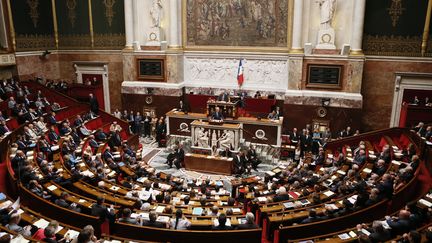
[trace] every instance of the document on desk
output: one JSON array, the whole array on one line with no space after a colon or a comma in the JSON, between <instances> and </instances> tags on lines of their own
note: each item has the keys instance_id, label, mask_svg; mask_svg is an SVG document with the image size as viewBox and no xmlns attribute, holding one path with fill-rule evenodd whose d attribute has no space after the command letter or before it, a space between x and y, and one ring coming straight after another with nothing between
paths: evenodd
<instances>
[{"instance_id":1,"label":"document on desk","mask_svg":"<svg viewBox=\"0 0 432 243\"><path fill-rule=\"evenodd\" d=\"M202 215L203 211L203 208L199 207L197 207L193 209L192 215L198 215L196 216Z\"/></svg>"}]
</instances>

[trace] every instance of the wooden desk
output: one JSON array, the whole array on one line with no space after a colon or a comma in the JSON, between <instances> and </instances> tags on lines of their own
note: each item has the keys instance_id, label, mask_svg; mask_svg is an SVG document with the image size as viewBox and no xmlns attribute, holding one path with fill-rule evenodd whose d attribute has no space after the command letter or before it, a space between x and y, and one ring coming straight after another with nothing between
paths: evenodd
<instances>
[{"instance_id":1,"label":"wooden desk","mask_svg":"<svg viewBox=\"0 0 432 243\"><path fill-rule=\"evenodd\" d=\"M224 124L240 124L242 127L242 137L248 142L260 144L270 144L277 147L281 147L281 134L283 122L283 119L278 120L260 119L249 117L239 117L236 119L224 119ZM191 123L196 120L208 121L205 113L191 113L185 114L184 112L174 111L175 110L166 113L167 121L167 135L186 137L191 137Z\"/></svg>"},{"instance_id":2,"label":"wooden desk","mask_svg":"<svg viewBox=\"0 0 432 243\"><path fill-rule=\"evenodd\" d=\"M185 168L189 170L200 171L198 172L214 173L228 175L232 175L233 160L232 158L212 157L204 155L194 154L186 154L184 162L185 162Z\"/></svg>"}]
</instances>

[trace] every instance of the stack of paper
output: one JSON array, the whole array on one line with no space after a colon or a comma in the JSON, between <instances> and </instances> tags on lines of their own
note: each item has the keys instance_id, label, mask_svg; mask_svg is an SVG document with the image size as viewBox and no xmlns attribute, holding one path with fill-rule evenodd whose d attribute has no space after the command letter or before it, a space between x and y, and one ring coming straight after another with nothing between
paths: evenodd
<instances>
[{"instance_id":1,"label":"stack of paper","mask_svg":"<svg viewBox=\"0 0 432 243\"><path fill-rule=\"evenodd\" d=\"M157 214L158 213L162 213L165 208L164 206L157 206L155 210Z\"/></svg>"}]
</instances>

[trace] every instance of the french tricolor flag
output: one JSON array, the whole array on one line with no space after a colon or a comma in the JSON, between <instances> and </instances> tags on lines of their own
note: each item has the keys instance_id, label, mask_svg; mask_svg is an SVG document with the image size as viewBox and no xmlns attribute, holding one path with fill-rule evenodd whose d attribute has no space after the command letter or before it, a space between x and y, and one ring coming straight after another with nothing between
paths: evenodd
<instances>
[{"instance_id":1,"label":"french tricolor flag","mask_svg":"<svg viewBox=\"0 0 432 243\"><path fill-rule=\"evenodd\" d=\"M243 68L243 59L240 59L239 64L237 78L238 84L240 88L242 86L244 81Z\"/></svg>"}]
</instances>

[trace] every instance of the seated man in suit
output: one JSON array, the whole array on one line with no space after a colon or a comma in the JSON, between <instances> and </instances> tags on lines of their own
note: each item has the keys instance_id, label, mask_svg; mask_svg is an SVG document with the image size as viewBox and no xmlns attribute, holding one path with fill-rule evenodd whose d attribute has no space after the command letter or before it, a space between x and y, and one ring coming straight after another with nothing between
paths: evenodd
<instances>
[{"instance_id":1,"label":"seated man in suit","mask_svg":"<svg viewBox=\"0 0 432 243\"><path fill-rule=\"evenodd\" d=\"M80 115L77 115L77 116L74 122L74 126L77 127L81 126L84 122Z\"/></svg>"},{"instance_id":2,"label":"seated man in suit","mask_svg":"<svg viewBox=\"0 0 432 243\"><path fill-rule=\"evenodd\" d=\"M311 223L319 220L319 218L317 216L317 211L316 213L315 209L310 209L309 212L309 214L308 218L305 219L301 221L301 224Z\"/></svg>"},{"instance_id":3,"label":"seated man in suit","mask_svg":"<svg viewBox=\"0 0 432 243\"><path fill-rule=\"evenodd\" d=\"M143 221L142 225L145 226L153 227L158 228L167 228L167 225L163 223L159 222L156 221L156 220L158 216L156 212L153 211L149 213L149 220L147 221L148 220Z\"/></svg>"},{"instance_id":4,"label":"seated man in suit","mask_svg":"<svg viewBox=\"0 0 432 243\"><path fill-rule=\"evenodd\" d=\"M246 220L247 221L243 224L239 224L237 227L237 229L255 229L259 228L258 225L255 224L255 218L253 213L249 212L245 214Z\"/></svg>"},{"instance_id":5,"label":"seated man in suit","mask_svg":"<svg viewBox=\"0 0 432 243\"><path fill-rule=\"evenodd\" d=\"M367 228L367 225L365 224L357 225L357 231L362 234L363 234L361 230L365 228L370 234L368 237L371 242L385 242L391 239L391 235L389 230L385 229L380 221L374 221L371 228Z\"/></svg>"},{"instance_id":6,"label":"seated man in suit","mask_svg":"<svg viewBox=\"0 0 432 243\"><path fill-rule=\"evenodd\" d=\"M119 220L119 222L130 224L134 224L137 225L141 223L136 219L134 218L131 218L131 213L132 213L130 209L128 208L124 208L122 214L123 212L122 216Z\"/></svg>"},{"instance_id":7,"label":"seated man in suit","mask_svg":"<svg viewBox=\"0 0 432 243\"><path fill-rule=\"evenodd\" d=\"M79 128L80 133L84 136L88 136L93 132L87 128L83 123Z\"/></svg>"},{"instance_id":8,"label":"seated man in suit","mask_svg":"<svg viewBox=\"0 0 432 243\"><path fill-rule=\"evenodd\" d=\"M367 158L366 159L366 154L365 150L361 149L360 148L358 155L354 156L353 163L353 164L357 164L360 167L366 162Z\"/></svg>"},{"instance_id":9,"label":"seated man in suit","mask_svg":"<svg viewBox=\"0 0 432 243\"><path fill-rule=\"evenodd\" d=\"M211 116L212 120L223 120L224 118L222 114L222 112L221 112L219 107L216 107L215 109L215 113L214 111Z\"/></svg>"},{"instance_id":10,"label":"seated man in suit","mask_svg":"<svg viewBox=\"0 0 432 243\"><path fill-rule=\"evenodd\" d=\"M55 200L55 204L56 204L62 207L67 208L74 211L79 212L82 210L74 203L71 203L71 204L66 200L69 198L69 194L66 192L62 192L60 198Z\"/></svg>"},{"instance_id":11,"label":"seated man in suit","mask_svg":"<svg viewBox=\"0 0 432 243\"><path fill-rule=\"evenodd\" d=\"M410 215L411 215L409 211L405 210L400 210L399 213L399 217L394 217L386 216L386 221L389 226L390 226L392 235L401 235L401 234L409 232L411 228Z\"/></svg>"},{"instance_id":12,"label":"seated man in suit","mask_svg":"<svg viewBox=\"0 0 432 243\"><path fill-rule=\"evenodd\" d=\"M60 135L63 136L69 135L71 133L71 129L68 124L69 123L63 122L59 132L60 132Z\"/></svg>"},{"instance_id":13,"label":"seated man in suit","mask_svg":"<svg viewBox=\"0 0 432 243\"><path fill-rule=\"evenodd\" d=\"M226 225L227 221L227 218L225 214L223 213L221 213L218 217L218 225L216 226L212 226L211 230L231 230L233 229L232 226L228 226Z\"/></svg>"},{"instance_id":14,"label":"seated man in suit","mask_svg":"<svg viewBox=\"0 0 432 243\"><path fill-rule=\"evenodd\" d=\"M277 191L277 195L273 198L273 202L277 202L289 200L289 196L287 192L285 187L283 186L281 186Z\"/></svg>"},{"instance_id":15,"label":"seated man in suit","mask_svg":"<svg viewBox=\"0 0 432 243\"><path fill-rule=\"evenodd\" d=\"M111 149L108 145L106 149L103 153L103 158L106 162L109 159L115 160L113 155L110 150L111 150Z\"/></svg>"},{"instance_id":16,"label":"seated man in suit","mask_svg":"<svg viewBox=\"0 0 432 243\"><path fill-rule=\"evenodd\" d=\"M105 141L107 139L107 135L100 129L97 129L94 135L95 135L95 138L99 141Z\"/></svg>"},{"instance_id":17,"label":"seated man in suit","mask_svg":"<svg viewBox=\"0 0 432 243\"><path fill-rule=\"evenodd\" d=\"M89 138L89 144L91 147L96 149L99 148L99 145L95 139L96 138L92 135L90 135Z\"/></svg>"}]
</instances>

